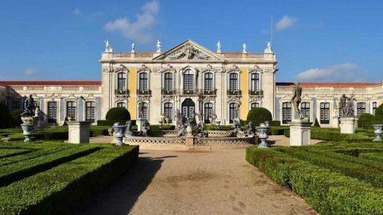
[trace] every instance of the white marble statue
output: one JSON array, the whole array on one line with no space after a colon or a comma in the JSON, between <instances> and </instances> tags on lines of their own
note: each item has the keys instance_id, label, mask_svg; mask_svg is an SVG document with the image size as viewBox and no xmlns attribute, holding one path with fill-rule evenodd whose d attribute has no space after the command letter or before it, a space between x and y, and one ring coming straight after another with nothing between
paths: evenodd
<instances>
[{"instance_id":1,"label":"white marble statue","mask_svg":"<svg viewBox=\"0 0 383 215\"><path fill-rule=\"evenodd\" d=\"M222 42L218 41L216 47L217 45L217 49L216 53L220 54L221 52L221 43Z\"/></svg>"},{"instance_id":2,"label":"white marble statue","mask_svg":"<svg viewBox=\"0 0 383 215\"><path fill-rule=\"evenodd\" d=\"M161 52L161 43L158 39L157 41L156 48L157 48L156 52L159 53Z\"/></svg>"},{"instance_id":3,"label":"white marble statue","mask_svg":"<svg viewBox=\"0 0 383 215\"><path fill-rule=\"evenodd\" d=\"M266 49L263 51L266 53L271 53L272 52L271 47L271 43L270 40L267 44Z\"/></svg>"},{"instance_id":4,"label":"white marble statue","mask_svg":"<svg viewBox=\"0 0 383 215\"><path fill-rule=\"evenodd\" d=\"M107 41L106 39L105 44L105 52L109 52L107 53L113 52L113 50L111 46L111 44L108 39Z\"/></svg>"},{"instance_id":5,"label":"white marble statue","mask_svg":"<svg viewBox=\"0 0 383 215\"><path fill-rule=\"evenodd\" d=\"M132 43L131 46L131 53L135 53L135 43Z\"/></svg>"},{"instance_id":6,"label":"white marble statue","mask_svg":"<svg viewBox=\"0 0 383 215\"><path fill-rule=\"evenodd\" d=\"M243 43L243 48L242 53L245 54L247 53L247 47L246 43Z\"/></svg>"}]
</instances>

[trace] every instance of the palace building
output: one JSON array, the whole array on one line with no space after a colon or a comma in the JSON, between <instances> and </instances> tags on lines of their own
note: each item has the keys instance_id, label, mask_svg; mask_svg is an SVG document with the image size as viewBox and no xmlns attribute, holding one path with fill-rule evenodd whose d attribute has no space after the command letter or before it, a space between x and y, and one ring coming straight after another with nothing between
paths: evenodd
<instances>
[{"instance_id":1,"label":"palace building","mask_svg":"<svg viewBox=\"0 0 383 215\"><path fill-rule=\"evenodd\" d=\"M0 86L7 87L7 92L12 91L23 97L32 94L40 109L43 122L62 124L67 117L82 121L91 121L95 123L100 119L104 119L108 110L113 107L124 107L128 109L132 119L145 118L152 124L159 124L164 118L172 124L177 111L187 117L196 112L208 124L213 118L222 124L231 124L234 118L245 120L250 109L254 107L265 107L272 113L274 120L278 120L287 125L293 116L290 100L294 83L279 83L275 81L278 69L276 56L268 43L264 51L257 53L248 53L246 43L240 52L223 52L219 41L216 50L212 51L191 40L188 40L166 51L161 51L161 44L158 40L156 50L152 52L141 52L136 50L133 43L130 51L124 52L115 52L108 41L100 59L101 69L101 81L0 81ZM372 113L383 102L383 83L301 83L303 90L301 107L304 114L314 123L315 119L324 127L338 127L339 109L338 105L341 94L352 95L356 98L355 114L359 115L363 113ZM20 107L21 102L12 101L12 107Z\"/></svg>"}]
</instances>

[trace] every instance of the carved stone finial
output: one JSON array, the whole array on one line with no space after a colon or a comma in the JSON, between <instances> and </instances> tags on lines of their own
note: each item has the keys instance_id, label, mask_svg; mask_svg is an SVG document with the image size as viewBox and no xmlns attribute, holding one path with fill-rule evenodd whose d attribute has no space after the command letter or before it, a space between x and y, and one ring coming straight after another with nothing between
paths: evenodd
<instances>
[{"instance_id":1,"label":"carved stone finial","mask_svg":"<svg viewBox=\"0 0 383 215\"><path fill-rule=\"evenodd\" d=\"M161 53L161 43L158 39L157 41L156 48L156 52L159 53Z\"/></svg>"},{"instance_id":2,"label":"carved stone finial","mask_svg":"<svg viewBox=\"0 0 383 215\"><path fill-rule=\"evenodd\" d=\"M222 53L221 50L221 43L222 42L218 41L216 47L217 45L217 49L216 53L221 54Z\"/></svg>"},{"instance_id":3,"label":"carved stone finial","mask_svg":"<svg viewBox=\"0 0 383 215\"><path fill-rule=\"evenodd\" d=\"M132 43L131 46L131 53L135 53L135 43Z\"/></svg>"},{"instance_id":4,"label":"carved stone finial","mask_svg":"<svg viewBox=\"0 0 383 215\"><path fill-rule=\"evenodd\" d=\"M105 51L104 52L108 53L112 53L113 51L112 46L111 48L111 44L108 39L107 41L106 39L105 44Z\"/></svg>"},{"instance_id":5,"label":"carved stone finial","mask_svg":"<svg viewBox=\"0 0 383 215\"><path fill-rule=\"evenodd\" d=\"M245 54L247 53L247 47L246 43L243 43L243 48L242 53Z\"/></svg>"}]
</instances>

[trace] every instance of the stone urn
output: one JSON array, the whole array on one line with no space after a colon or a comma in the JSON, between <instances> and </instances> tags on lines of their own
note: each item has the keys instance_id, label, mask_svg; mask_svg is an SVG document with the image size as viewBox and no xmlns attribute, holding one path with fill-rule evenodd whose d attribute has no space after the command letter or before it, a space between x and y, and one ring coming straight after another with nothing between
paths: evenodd
<instances>
[{"instance_id":1,"label":"stone urn","mask_svg":"<svg viewBox=\"0 0 383 215\"><path fill-rule=\"evenodd\" d=\"M375 124L373 125L372 125L375 130L374 132L376 136L373 140L374 141L382 141L381 135L382 133L383 124Z\"/></svg>"},{"instance_id":2,"label":"stone urn","mask_svg":"<svg viewBox=\"0 0 383 215\"><path fill-rule=\"evenodd\" d=\"M36 118L32 116L29 116L25 117L21 117L21 119L23 123L21 125L23 131L23 135L25 136L24 142L28 142L32 140L33 140L33 136L35 129Z\"/></svg>"},{"instance_id":3,"label":"stone urn","mask_svg":"<svg viewBox=\"0 0 383 215\"><path fill-rule=\"evenodd\" d=\"M185 136L189 137L193 137L193 133L192 135L193 131L193 129L191 125L188 125L186 129L187 135Z\"/></svg>"},{"instance_id":4,"label":"stone urn","mask_svg":"<svg viewBox=\"0 0 383 215\"><path fill-rule=\"evenodd\" d=\"M123 139L125 136L126 125L120 125L117 123L116 122L113 126L113 135L115 139L116 146L120 146L124 145Z\"/></svg>"},{"instance_id":5,"label":"stone urn","mask_svg":"<svg viewBox=\"0 0 383 215\"><path fill-rule=\"evenodd\" d=\"M270 128L270 127L263 123L261 123L260 126L256 127L258 133L258 137L260 140L261 141L258 147L261 148L267 148L269 147L267 141L266 141L268 137L268 132Z\"/></svg>"}]
</instances>

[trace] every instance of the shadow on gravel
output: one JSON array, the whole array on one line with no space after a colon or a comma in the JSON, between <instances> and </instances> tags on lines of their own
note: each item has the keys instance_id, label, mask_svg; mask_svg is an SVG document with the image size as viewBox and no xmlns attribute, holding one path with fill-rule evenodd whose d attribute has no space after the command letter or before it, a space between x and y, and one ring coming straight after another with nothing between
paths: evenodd
<instances>
[{"instance_id":1,"label":"shadow on gravel","mask_svg":"<svg viewBox=\"0 0 383 215\"><path fill-rule=\"evenodd\" d=\"M141 194L143 193L151 182L157 172L161 167L163 160L168 157L170 158L173 156L166 156L157 158L139 157L137 163L126 173L118 180L109 186L106 190L90 199L72 213L78 215L88 214L107 215L124 215L128 214Z\"/></svg>"}]
</instances>

